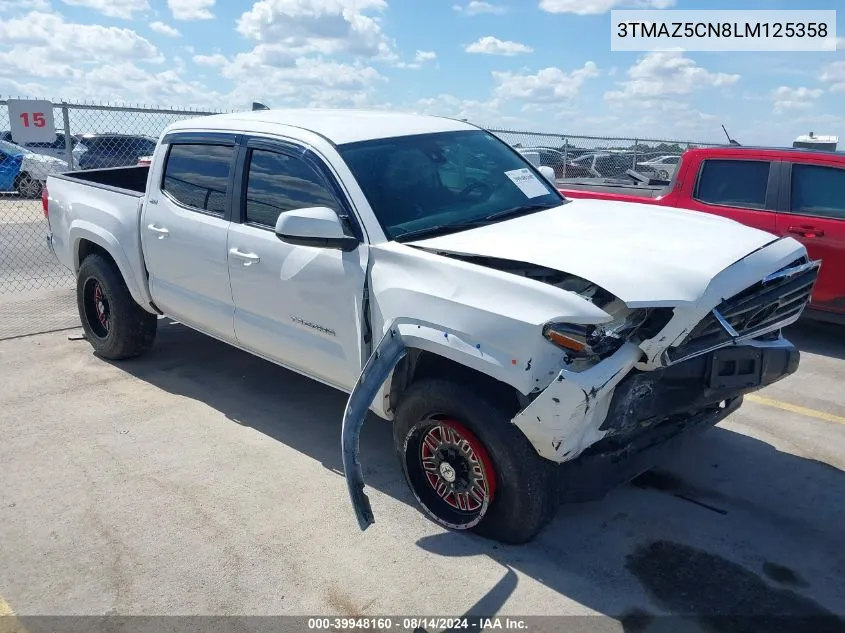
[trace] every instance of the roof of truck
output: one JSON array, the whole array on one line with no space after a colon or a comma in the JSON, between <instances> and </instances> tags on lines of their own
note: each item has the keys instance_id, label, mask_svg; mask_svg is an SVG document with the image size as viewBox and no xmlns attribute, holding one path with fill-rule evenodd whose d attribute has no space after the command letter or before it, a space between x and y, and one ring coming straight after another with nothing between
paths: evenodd
<instances>
[{"instance_id":1,"label":"roof of truck","mask_svg":"<svg viewBox=\"0 0 845 633\"><path fill-rule=\"evenodd\" d=\"M353 142L425 133L467 130L476 130L476 126L458 120L437 116L370 110L340 109L275 109L230 113L207 116L180 121L169 126L168 131L205 129L268 132L278 131L280 126L291 126L318 134L338 145Z\"/></svg>"}]
</instances>

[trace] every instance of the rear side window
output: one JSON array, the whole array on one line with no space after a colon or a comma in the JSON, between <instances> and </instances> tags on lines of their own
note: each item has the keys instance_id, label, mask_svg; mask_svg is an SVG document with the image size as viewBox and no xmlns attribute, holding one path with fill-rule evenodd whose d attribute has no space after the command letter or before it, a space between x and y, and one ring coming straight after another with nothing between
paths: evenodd
<instances>
[{"instance_id":1,"label":"rear side window","mask_svg":"<svg viewBox=\"0 0 845 633\"><path fill-rule=\"evenodd\" d=\"M189 207L222 216L225 212L229 179L234 147L203 144L173 144L169 151L163 177L162 190L177 202Z\"/></svg>"},{"instance_id":2,"label":"rear side window","mask_svg":"<svg viewBox=\"0 0 845 633\"><path fill-rule=\"evenodd\" d=\"M338 204L319 174L302 159L276 152L254 149L251 154L246 191L246 222L274 227L280 213L288 210L312 207L327 207L339 211Z\"/></svg>"},{"instance_id":3,"label":"rear side window","mask_svg":"<svg viewBox=\"0 0 845 633\"><path fill-rule=\"evenodd\" d=\"M792 166L791 212L813 216L841 219L845 219L845 169L831 167L802 164L796 164Z\"/></svg>"},{"instance_id":4,"label":"rear side window","mask_svg":"<svg viewBox=\"0 0 845 633\"><path fill-rule=\"evenodd\" d=\"M766 197L769 177L770 165L769 161L723 160L705 160L700 174L695 196L697 200L714 205L729 206L752 209L764 209L766 205Z\"/></svg>"}]
</instances>

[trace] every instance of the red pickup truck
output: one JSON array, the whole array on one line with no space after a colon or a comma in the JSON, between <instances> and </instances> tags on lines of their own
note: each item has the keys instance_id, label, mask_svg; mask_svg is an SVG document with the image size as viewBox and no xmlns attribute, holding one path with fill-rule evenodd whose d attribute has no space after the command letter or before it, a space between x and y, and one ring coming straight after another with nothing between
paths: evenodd
<instances>
[{"instance_id":1,"label":"red pickup truck","mask_svg":"<svg viewBox=\"0 0 845 633\"><path fill-rule=\"evenodd\" d=\"M737 146L692 149L685 152L672 180L660 185L639 185L608 181L602 183L581 181L559 183L562 194L574 198L590 198L672 206L720 215L780 236L793 236L804 244L812 258L823 260L807 315L819 319L845 323L845 154L820 150L760 148Z\"/></svg>"}]
</instances>

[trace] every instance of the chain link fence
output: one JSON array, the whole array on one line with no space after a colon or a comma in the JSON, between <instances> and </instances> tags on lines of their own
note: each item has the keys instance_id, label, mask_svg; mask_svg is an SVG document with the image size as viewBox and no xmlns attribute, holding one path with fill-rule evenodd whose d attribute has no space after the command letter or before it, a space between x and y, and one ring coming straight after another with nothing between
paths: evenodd
<instances>
[{"instance_id":1,"label":"chain link fence","mask_svg":"<svg viewBox=\"0 0 845 633\"><path fill-rule=\"evenodd\" d=\"M49 174L76 170L134 165L153 152L158 138L167 125L181 119L217 113L206 111L118 106L96 104L53 102L53 118L56 130L55 140L51 142L16 144L13 139L8 103L3 99L0 103L0 339L74 327L79 323L75 305L74 279L72 273L57 262L46 241L47 223L42 211L41 192Z\"/></svg>"},{"instance_id":2,"label":"chain link fence","mask_svg":"<svg viewBox=\"0 0 845 633\"><path fill-rule=\"evenodd\" d=\"M75 170L135 165L153 153L158 138L169 123L185 118L214 114L219 112L61 102L51 102L57 136L50 142L17 145L12 136L8 102L0 99L0 339L77 326L73 274L58 263L46 242L47 224L42 212L41 192L48 175ZM518 149L534 164L551 166L563 183L571 179L622 176L630 168L657 178L671 178L681 153L690 147L715 144L683 141L625 138L608 138L526 132L487 128Z\"/></svg>"},{"instance_id":3,"label":"chain link fence","mask_svg":"<svg viewBox=\"0 0 845 633\"><path fill-rule=\"evenodd\" d=\"M691 148L725 145L718 143L627 137L606 137L569 135L508 130L488 127L489 131L520 151L533 165L552 167L560 184L594 178L626 179L630 169L654 181L670 181L678 168L682 153Z\"/></svg>"}]
</instances>

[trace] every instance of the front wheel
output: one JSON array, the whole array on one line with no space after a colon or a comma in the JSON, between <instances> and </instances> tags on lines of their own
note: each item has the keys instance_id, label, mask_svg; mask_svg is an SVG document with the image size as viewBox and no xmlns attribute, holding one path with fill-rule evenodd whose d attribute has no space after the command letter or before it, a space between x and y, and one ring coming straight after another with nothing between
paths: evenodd
<instances>
[{"instance_id":1,"label":"front wheel","mask_svg":"<svg viewBox=\"0 0 845 633\"><path fill-rule=\"evenodd\" d=\"M557 498L552 464L539 456L519 429L512 424L508 412L460 384L433 379L414 383L404 395L397 409L394 424L394 445L406 479L417 501L428 516L445 529L470 530L480 535L508 544L519 544L531 541L554 516Z\"/></svg>"}]
</instances>

